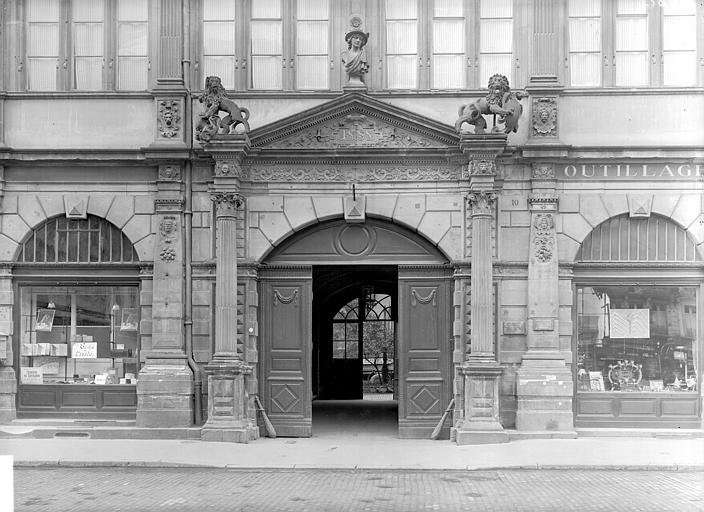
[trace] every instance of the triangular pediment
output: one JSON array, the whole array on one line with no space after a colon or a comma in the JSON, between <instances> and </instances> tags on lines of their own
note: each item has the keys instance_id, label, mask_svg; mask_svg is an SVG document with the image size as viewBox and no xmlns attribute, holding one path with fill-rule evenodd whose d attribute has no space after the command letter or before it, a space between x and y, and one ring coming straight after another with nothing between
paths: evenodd
<instances>
[{"instance_id":1,"label":"triangular pediment","mask_svg":"<svg viewBox=\"0 0 704 512\"><path fill-rule=\"evenodd\" d=\"M329 102L257 129L250 133L252 146L264 151L269 150L283 151L310 150L331 151L362 149L391 150L405 149L436 150L459 146L459 137L451 127L360 93L349 93Z\"/></svg>"}]
</instances>

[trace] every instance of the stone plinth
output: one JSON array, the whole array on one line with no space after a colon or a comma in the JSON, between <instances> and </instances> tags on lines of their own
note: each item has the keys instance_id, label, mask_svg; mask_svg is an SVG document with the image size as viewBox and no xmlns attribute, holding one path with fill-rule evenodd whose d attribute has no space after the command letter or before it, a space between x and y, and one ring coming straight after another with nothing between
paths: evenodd
<instances>
[{"instance_id":1,"label":"stone plinth","mask_svg":"<svg viewBox=\"0 0 704 512\"><path fill-rule=\"evenodd\" d=\"M16 401L17 385L16 374L12 367L8 367L0 366L0 424L4 424L9 423L16 418Z\"/></svg>"},{"instance_id":2,"label":"stone plinth","mask_svg":"<svg viewBox=\"0 0 704 512\"><path fill-rule=\"evenodd\" d=\"M259 432L255 423L248 418L246 405L248 401L245 386L245 375L252 374L252 368L241 361L236 359L221 359L216 357L206 366L205 370L208 375L208 419L201 432L201 440L208 441L245 443L258 438Z\"/></svg>"},{"instance_id":3,"label":"stone plinth","mask_svg":"<svg viewBox=\"0 0 704 512\"><path fill-rule=\"evenodd\" d=\"M523 431L551 431L574 432L572 402L573 387L571 371L565 364L564 359L548 359L543 355L540 359L523 358L521 367L517 372L517 386L518 406L516 420L516 429Z\"/></svg>"},{"instance_id":4,"label":"stone plinth","mask_svg":"<svg viewBox=\"0 0 704 512\"><path fill-rule=\"evenodd\" d=\"M193 375L186 362L185 357L177 358L168 357L160 358L155 354L147 359L147 363L138 375L137 392L138 404L137 408L136 423L138 427L190 427L193 422Z\"/></svg>"}]
</instances>

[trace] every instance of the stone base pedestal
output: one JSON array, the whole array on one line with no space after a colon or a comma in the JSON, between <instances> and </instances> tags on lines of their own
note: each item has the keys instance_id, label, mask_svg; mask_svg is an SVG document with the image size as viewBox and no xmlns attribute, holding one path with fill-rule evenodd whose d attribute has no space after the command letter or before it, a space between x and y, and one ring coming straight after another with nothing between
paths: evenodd
<instances>
[{"instance_id":1,"label":"stone base pedestal","mask_svg":"<svg viewBox=\"0 0 704 512\"><path fill-rule=\"evenodd\" d=\"M259 431L255 420L249 418L247 405L248 397L245 388L244 377L252 372L252 368L241 361L216 358L206 366L205 370L208 375L208 418L201 431L201 440L208 441L246 443L259 437Z\"/></svg>"},{"instance_id":2,"label":"stone base pedestal","mask_svg":"<svg viewBox=\"0 0 704 512\"><path fill-rule=\"evenodd\" d=\"M356 92L360 92L364 93L368 91L366 84L357 78L358 79L351 79L347 84L343 86L343 92L347 93Z\"/></svg>"},{"instance_id":3,"label":"stone base pedestal","mask_svg":"<svg viewBox=\"0 0 704 512\"><path fill-rule=\"evenodd\" d=\"M546 432L574 432L574 423L572 403L573 385L571 372L565 364L563 358L549 360L543 359L524 359L521 367L517 372L517 405L516 429L520 431Z\"/></svg>"},{"instance_id":4,"label":"stone base pedestal","mask_svg":"<svg viewBox=\"0 0 704 512\"><path fill-rule=\"evenodd\" d=\"M17 383L15 371L12 367L0 367L0 424L6 424L12 422L16 417L16 403Z\"/></svg>"},{"instance_id":5,"label":"stone base pedestal","mask_svg":"<svg viewBox=\"0 0 704 512\"><path fill-rule=\"evenodd\" d=\"M137 385L137 391L138 403L136 417L136 427L190 427L193 423L193 375L186 363L185 359L167 359L149 358L146 365L139 373Z\"/></svg>"},{"instance_id":6,"label":"stone base pedestal","mask_svg":"<svg viewBox=\"0 0 704 512\"><path fill-rule=\"evenodd\" d=\"M503 370L494 360L478 360L469 362L459 368L459 373L465 376L464 395L465 399L464 410L464 418L453 434L458 445L505 443L509 441L508 433L504 431L499 419L499 380Z\"/></svg>"}]
</instances>

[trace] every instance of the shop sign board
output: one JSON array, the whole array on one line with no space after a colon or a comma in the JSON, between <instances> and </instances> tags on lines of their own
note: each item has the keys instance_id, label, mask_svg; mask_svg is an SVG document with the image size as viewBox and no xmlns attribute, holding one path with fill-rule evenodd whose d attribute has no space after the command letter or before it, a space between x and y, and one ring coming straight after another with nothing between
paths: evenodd
<instances>
[{"instance_id":1,"label":"shop sign board","mask_svg":"<svg viewBox=\"0 0 704 512\"><path fill-rule=\"evenodd\" d=\"M704 164L665 162L667 163L621 163L617 162L605 163L576 163L556 166L556 178L564 180L633 180L637 181L650 180L690 180L695 179L704 180Z\"/></svg>"},{"instance_id":2,"label":"shop sign board","mask_svg":"<svg viewBox=\"0 0 704 512\"><path fill-rule=\"evenodd\" d=\"M21 384L43 384L43 371L42 367L21 367Z\"/></svg>"},{"instance_id":3,"label":"shop sign board","mask_svg":"<svg viewBox=\"0 0 704 512\"><path fill-rule=\"evenodd\" d=\"M93 359L97 358L97 342L74 342L72 346L72 357L76 359Z\"/></svg>"}]
</instances>

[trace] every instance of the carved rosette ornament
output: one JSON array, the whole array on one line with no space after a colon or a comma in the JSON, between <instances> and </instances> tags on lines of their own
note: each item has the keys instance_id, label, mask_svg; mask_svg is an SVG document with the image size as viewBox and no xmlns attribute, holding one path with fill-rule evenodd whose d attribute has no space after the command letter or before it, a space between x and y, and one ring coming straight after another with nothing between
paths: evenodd
<instances>
[{"instance_id":1,"label":"carved rosette ornament","mask_svg":"<svg viewBox=\"0 0 704 512\"><path fill-rule=\"evenodd\" d=\"M469 193L466 197L466 199L473 216L480 215L492 215L497 198L497 193L493 191L475 191Z\"/></svg>"},{"instance_id":2,"label":"carved rosette ornament","mask_svg":"<svg viewBox=\"0 0 704 512\"><path fill-rule=\"evenodd\" d=\"M532 169L532 179L555 179L555 175L554 166L547 164L540 164L538 165L534 165Z\"/></svg>"},{"instance_id":3,"label":"carved rosette ornament","mask_svg":"<svg viewBox=\"0 0 704 512\"><path fill-rule=\"evenodd\" d=\"M532 110L532 114L533 136L557 136L557 99L554 97L542 97L533 99Z\"/></svg>"},{"instance_id":4,"label":"carved rosette ornament","mask_svg":"<svg viewBox=\"0 0 704 512\"><path fill-rule=\"evenodd\" d=\"M159 166L158 175L159 181L180 181L181 175L180 167L173 165L166 165L162 166Z\"/></svg>"},{"instance_id":5,"label":"carved rosette ornament","mask_svg":"<svg viewBox=\"0 0 704 512\"><path fill-rule=\"evenodd\" d=\"M535 232L533 243L536 261L543 263L547 263L551 261L554 253L555 245L554 229L555 225L552 213L536 213L534 217L533 225Z\"/></svg>"},{"instance_id":6,"label":"carved rosette ornament","mask_svg":"<svg viewBox=\"0 0 704 512\"><path fill-rule=\"evenodd\" d=\"M178 135L180 128L180 122L181 118L180 113L180 103L176 100L165 99L158 102L158 121L159 135L164 138L172 138Z\"/></svg>"},{"instance_id":7,"label":"carved rosette ornament","mask_svg":"<svg viewBox=\"0 0 704 512\"><path fill-rule=\"evenodd\" d=\"M217 217L235 217L238 209L244 205L245 201L243 196L237 193L231 192L217 192L211 194L211 199L215 204Z\"/></svg>"}]
</instances>

